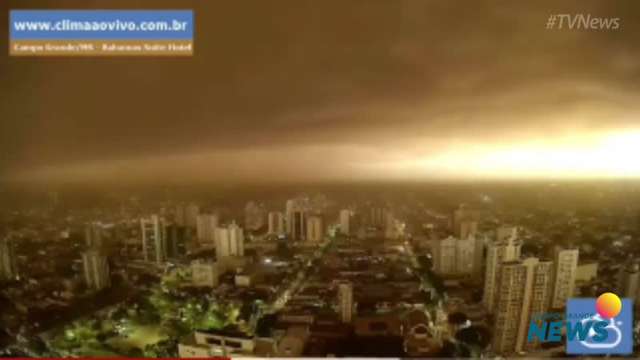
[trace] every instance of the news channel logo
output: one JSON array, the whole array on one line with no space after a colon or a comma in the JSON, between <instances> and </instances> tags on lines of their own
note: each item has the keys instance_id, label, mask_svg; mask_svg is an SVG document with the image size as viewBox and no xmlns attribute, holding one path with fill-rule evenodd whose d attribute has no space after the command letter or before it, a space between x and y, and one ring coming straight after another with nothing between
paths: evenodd
<instances>
[{"instance_id":1,"label":"news channel logo","mask_svg":"<svg viewBox=\"0 0 640 360\"><path fill-rule=\"evenodd\" d=\"M566 352L570 354L588 355L595 354L631 354L633 350L633 305L630 299L621 299L614 293L608 292L601 295L596 299L590 298L576 298L568 300L566 310L567 333Z\"/></svg>"}]
</instances>

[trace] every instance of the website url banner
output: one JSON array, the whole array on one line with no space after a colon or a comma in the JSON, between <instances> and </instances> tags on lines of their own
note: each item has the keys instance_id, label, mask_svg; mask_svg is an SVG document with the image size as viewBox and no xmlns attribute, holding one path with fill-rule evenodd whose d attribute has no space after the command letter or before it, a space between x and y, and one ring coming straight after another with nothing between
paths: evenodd
<instances>
[{"instance_id":1,"label":"website url banner","mask_svg":"<svg viewBox=\"0 0 640 360\"><path fill-rule=\"evenodd\" d=\"M193 55L193 10L15 10L11 10L9 18L10 55L17 56L184 56Z\"/></svg>"}]
</instances>

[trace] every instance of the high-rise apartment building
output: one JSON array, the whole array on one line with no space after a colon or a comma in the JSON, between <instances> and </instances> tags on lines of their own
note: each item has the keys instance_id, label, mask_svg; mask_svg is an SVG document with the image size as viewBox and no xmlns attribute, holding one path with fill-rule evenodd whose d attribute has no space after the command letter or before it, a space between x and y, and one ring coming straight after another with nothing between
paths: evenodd
<instances>
[{"instance_id":1,"label":"high-rise apartment building","mask_svg":"<svg viewBox=\"0 0 640 360\"><path fill-rule=\"evenodd\" d=\"M396 239L400 238L404 236L405 228L405 224L394 216L392 212L388 211L386 214L384 232L384 237L390 239Z\"/></svg>"},{"instance_id":2,"label":"high-rise apartment building","mask_svg":"<svg viewBox=\"0 0 640 360\"><path fill-rule=\"evenodd\" d=\"M306 240L309 242L322 242L324 238L324 234L323 221L322 217L318 215L310 215L307 220L307 231Z\"/></svg>"},{"instance_id":3,"label":"high-rise apartment building","mask_svg":"<svg viewBox=\"0 0 640 360\"><path fill-rule=\"evenodd\" d=\"M473 272L475 278L480 279L484 277L483 267L485 264L485 260L484 256L486 236L485 234L476 233L476 234L469 236L469 238L473 238L474 244L474 251L473 268L472 272Z\"/></svg>"},{"instance_id":4,"label":"high-rise apartment building","mask_svg":"<svg viewBox=\"0 0 640 360\"><path fill-rule=\"evenodd\" d=\"M339 218L340 232L345 235L350 235L352 230L351 228L352 226L352 211L348 209L342 209L339 213Z\"/></svg>"},{"instance_id":5,"label":"high-rise apartment building","mask_svg":"<svg viewBox=\"0 0 640 360\"><path fill-rule=\"evenodd\" d=\"M629 263L624 266L620 271L618 278L617 291L619 296L624 297L631 298L637 301L640 300L640 265L637 263Z\"/></svg>"},{"instance_id":6,"label":"high-rise apartment building","mask_svg":"<svg viewBox=\"0 0 640 360\"><path fill-rule=\"evenodd\" d=\"M153 215L148 218L143 218L140 222L141 226L142 248L143 257L145 261L152 261L159 264L165 261L167 252L165 221L157 215Z\"/></svg>"},{"instance_id":7,"label":"high-rise apartment building","mask_svg":"<svg viewBox=\"0 0 640 360\"><path fill-rule=\"evenodd\" d=\"M99 252L98 250L90 250L82 254L83 267L86 286L95 291L101 290L110 286L111 283L110 278L110 270L107 257Z\"/></svg>"},{"instance_id":8,"label":"high-rise apartment building","mask_svg":"<svg viewBox=\"0 0 640 360\"><path fill-rule=\"evenodd\" d=\"M85 242L87 247L95 249L101 248L103 246L103 242L104 226L99 222L90 222L85 225Z\"/></svg>"},{"instance_id":9,"label":"high-rise apartment building","mask_svg":"<svg viewBox=\"0 0 640 360\"><path fill-rule=\"evenodd\" d=\"M340 315L342 322L346 323L350 323L352 321L354 304L353 299L353 285L347 281L342 283L338 284L338 302Z\"/></svg>"},{"instance_id":10,"label":"high-rise apartment building","mask_svg":"<svg viewBox=\"0 0 640 360\"><path fill-rule=\"evenodd\" d=\"M457 239L451 236L447 238L435 241L433 249L433 269L436 274L445 275L455 274L456 270L456 249Z\"/></svg>"},{"instance_id":11,"label":"high-rise apartment building","mask_svg":"<svg viewBox=\"0 0 640 360\"><path fill-rule=\"evenodd\" d=\"M278 236L282 235L286 233L285 223L285 219L283 213L278 211L268 212L268 235L274 235Z\"/></svg>"},{"instance_id":12,"label":"high-rise apartment building","mask_svg":"<svg viewBox=\"0 0 640 360\"><path fill-rule=\"evenodd\" d=\"M203 246L208 247L214 247L216 242L216 229L218 228L219 220L218 216L215 214L199 214L196 219L196 234L198 242Z\"/></svg>"},{"instance_id":13,"label":"high-rise apartment building","mask_svg":"<svg viewBox=\"0 0 640 360\"><path fill-rule=\"evenodd\" d=\"M501 355L515 354L522 351L536 346L538 344L526 342L530 322L533 317L543 315L548 309L550 293L550 284L554 265L549 261L541 261L535 257L522 260L504 262L500 265L496 279L496 292L494 312L493 351Z\"/></svg>"},{"instance_id":14,"label":"high-rise apartment building","mask_svg":"<svg viewBox=\"0 0 640 360\"><path fill-rule=\"evenodd\" d=\"M475 245L477 240L475 237L469 237L465 239L457 239L456 244L456 266L455 270L456 274L471 275L474 269L474 262L476 247Z\"/></svg>"},{"instance_id":15,"label":"high-rise apartment building","mask_svg":"<svg viewBox=\"0 0 640 360\"><path fill-rule=\"evenodd\" d=\"M225 227L219 227L216 231L216 252L218 260L223 259L221 258L232 256L244 256L244 234L243 229L234 222Z\"/></svg>"},{"instance_id":16,"label":"high-rise apartment building","mask_svg":"<svg viewBox=\"0 0 640 360\"><path fill-rule=\"evenodd\" d=\"M477 210L468 208L465 204L459 206L459 208L454 211L451 224L454 236L462 240L468 240L473 238L473 242L475 248L473 252L474 256L472 265L474 277L482 277L483 275L482 269L484 261L484 249L485 237L479 233L479 228L480 212Z\"/></svg>"},{"instance_id":17,"label":"high-rise apartment building","mask_svg":"<svg viewBox=\"0 0 640 360\"><path fill-rule=\"evenodd\" d=\"M480 211L472 209L463 204L462 204L453 212L452 221L451 225L455 236L464 239L470 235L474 235L477 231L478 224L480 217Z\"/></svg>"},{"instance_id":18,"label":"high-rise apartment building","mask_svg":"<svg viewBox=\"0 0 640 360\"><path fill-rule=\"evenodd\" d=\"M497 287L497 277L500 266L503 262L519 260L522 242L518 238L518 228L514 227L508 227L504 226L497 229L494 239L488 244L487 251L483 299L483 303L489 313L493 312L494 305Z\"/></svg>"},{"instance_id":19,"label":"high-rise apartment building","mask_svg":"<svg viewBox=\"0 0 640 360\"><path fill-rule=\"evenodd\" d=\"M477 236L478 234L478 222L473 220L463 220L465 221L461 221L458 225L458 229L455 233L459 234L459 238L464 239L468 239L466 238Z\"/></svg>"},{"instance_id":20,"label":"high-rise apartment building","mask_svg":"<svg viewBox=\"0 0 640 360\"><path fill-rule=\"evenodd\" d=\"M200 212L200 209L198 205L194 203L190 203L188 204L181 204L176 206L175 213L175 223L179 226L185 226L191 229L196 228L197 224L197 218Z\"/></svg>"},{"instance_id":21,"label":"high-rise apartment building","mask_svg":"<svg viewBox=\"0 0 640 360\"><path fill-rule=\"evenodd\" d=\"M171 224L166 227L166 254L168 259L178 259L186 255L187 251L187 243L189 240L191 232L189 231L190 229L186 226L182 226L175 224Z\"/></svg>"},{"instance_id":22,"label":"high-rise apartment building","mask_svg":"<svg viewBox=\"0 0 640 360\"><path fill-rule=\"evenodd\" d=\"M306 211L298 210L292 213L290 218L291 224L291 230L290 235L294 241L303 241L306 239L307 229L307 215Z\"/></svg>"},{"instance_id":23,"label":"high-rise apartment building","mask_svg":"<svg viewBox=\"0 0 640 360\"><path fill-rule=\"evenodd\" d=\"M307 234L307 214L310 210L310 204L308 198L297 198L286 201L286 226L287 232L293 241L304 241Z\"/></svg>"},{"instance_id":24,"label":"high-rise apartment building","mask_svg":"<svg viewBox=\"0 0 640 360\"><path fill-rule=\"evenodd\" d=\"M552 288L552 294L550 306L553 309L560 309L565 307L567 300L574 295L575 282L578 263L579 251L578 249L564 249L557 246L554 250L554 268Z\"/></svg>"},{"instance_id":25,"label":"high-rise apartment building","mask_svg":"<svg viewBox=\"0 0 640 360\"><path fill-rule=\"evenodd\" d=\"M471 237L463 240L450 236L447 238L435 241L433 249L433 268L435 272L441 275L471 275L474 269L475 237Z\"/></svg>"},{"instance_id":26,"label":"high-rise apartment building","mask_svg":"<svg viewBox=\"0 0 640 360\"><path fill-rule=\"evenodd\" d=\"M17 268L16 264L15 253L9 238L0 239L0 280L14 280L17 276Z\"/></svg>"},{"instance_id":27,"label":"high-rise apartment building","mask_svg":"<svg viewBox=\"0 0 640 360\"><path fill-rule=\"evenodd\" d=\"M388 223L388 218L390 214L388 209L384 207L375 206L371 208L369 213L368 224L370 226L377 227L381 229L385 229Z\"/></svg>"}]
</instances>

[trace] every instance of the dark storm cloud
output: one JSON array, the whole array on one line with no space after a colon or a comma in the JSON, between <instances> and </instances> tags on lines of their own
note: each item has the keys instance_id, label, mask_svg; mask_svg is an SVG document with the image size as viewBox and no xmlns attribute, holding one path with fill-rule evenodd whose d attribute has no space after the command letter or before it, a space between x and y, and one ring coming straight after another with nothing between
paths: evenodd
<instances>
[{"instance_id":1,"label":"dark storm cloud","mask_svg":"<svg viewBox=\"0 0 640 360\"><path fill-rule=\"evenodd\" d=\"M176 155L224 152L230 156L216 158L216 164L227 170L251 157L251 149L327 146L339 161L341 147L403 144L403 139L421 139L429 152L437 152L444 138L478 140L546 133L550 127L557 131L635 126L640 88L640 5L635 1L464 1L257 1L153 1L153 8L193 8L196 13L196 55L190 59L107 58L85 59L54 59L0 58L0 162L5 174L22 170ZM544 29L549 15L557 12L622 18L620 31L565 31ZM70 1L52 2L35 1L2 3L8 8L147 8L151 2L109 1L91 2ZM587 112L598 116L558 118L558 114ZM5 25L0 46L7 47Z\"/></svg>"}]
</instances>

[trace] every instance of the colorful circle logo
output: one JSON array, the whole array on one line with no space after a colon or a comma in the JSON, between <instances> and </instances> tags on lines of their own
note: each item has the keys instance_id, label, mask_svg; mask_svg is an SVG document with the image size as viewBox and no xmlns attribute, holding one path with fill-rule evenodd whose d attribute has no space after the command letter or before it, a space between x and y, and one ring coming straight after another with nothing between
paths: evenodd
<instances>
[{"instance_id":1,"label":"colorful circle logo","mask_svg":"<svg viewBox=\"0 0 640 360\"><path fill-rule=\"evenodd\" d=\"M622 302L620 298L616 294L609 292L601 294L596 301L596 309L599 315L604 318L608 319L616 317L621 311L622 307Z\"/></svg>"}]
</instances>

